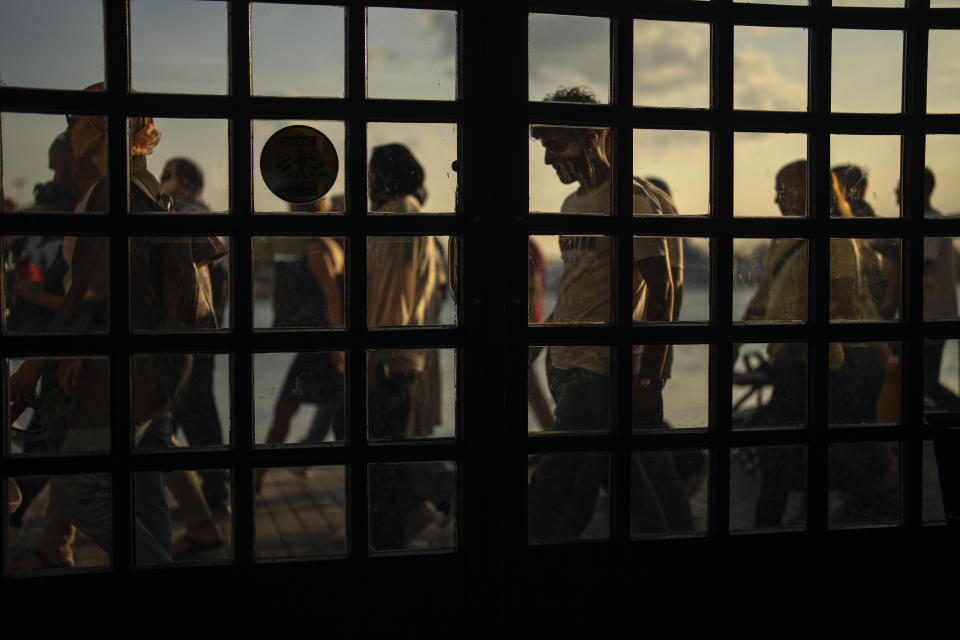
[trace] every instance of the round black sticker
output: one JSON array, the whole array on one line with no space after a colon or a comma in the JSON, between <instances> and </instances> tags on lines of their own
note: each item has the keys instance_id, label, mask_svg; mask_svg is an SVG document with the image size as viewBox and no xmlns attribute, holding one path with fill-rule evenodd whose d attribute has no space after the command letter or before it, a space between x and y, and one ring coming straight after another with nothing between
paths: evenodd
<instances>
[{"instance_id":1,"label":"round black sticker","mask_svg":"<svg viewBox=\"0 0 960 640\"><path fill-rule=\"evenodd\" d=\"M264 145L260 155L260 166L263 179L270 191L283 200L292 203L312 202L327 193L334 183L339 169L338 156L332 143L322 132L303 124L286 127L274 133Z\"/></svg>"}]
</instances>

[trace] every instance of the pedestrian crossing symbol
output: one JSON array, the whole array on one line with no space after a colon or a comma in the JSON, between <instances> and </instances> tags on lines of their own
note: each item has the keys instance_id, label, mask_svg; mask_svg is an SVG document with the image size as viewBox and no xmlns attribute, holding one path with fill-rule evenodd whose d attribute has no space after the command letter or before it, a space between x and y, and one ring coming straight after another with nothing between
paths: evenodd
<instances>
[{"instance_id":1,"label":"pedestrian crossing symbol","mask_svg":"<svg viewBox=\"0 0 960 640\"><path fill-rule=\"evenodd\" d=\"M331 141L319 130L303 125L295 125L286 127L274 133L264 145L260 155L260 166L263 179L270 191L286 202L297 203L313 202L328 192L335 180L339 169L338 155Z\"/></svg>"}]
</instances>

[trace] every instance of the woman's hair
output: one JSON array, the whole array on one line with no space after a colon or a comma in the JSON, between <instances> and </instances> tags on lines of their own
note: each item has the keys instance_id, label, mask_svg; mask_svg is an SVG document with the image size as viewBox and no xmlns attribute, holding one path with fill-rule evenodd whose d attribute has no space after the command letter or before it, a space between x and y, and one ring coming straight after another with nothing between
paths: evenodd
<instances>
[{"instance_id":1,"label":"woman's hair","mask_svg":"<svg viewBox=\"0 0 960 640\"><path fill-rule=\"evenodd\" d=\"M153 118L148 116L141 116L128 118L128 130L130 138L130 153L135 156L151 154L159 142L161 137L159 130L154 125ZM103 91L105 87L104 82L97 82L85 88L84 91Z\"/></svg>"},{"instance_id":2,"label":"woman's hair","mask_svg":"<svg viewBox=\"0 0 960 640\"><path fill-rule=\"evenodd\" d=\"M370 198L376 208L395 198L413 194L422 205L427 195L423 187L425 174L422 167L407 147L401 144L386 144L374 148L369 159Z\"/></svg>"}]
</instances>

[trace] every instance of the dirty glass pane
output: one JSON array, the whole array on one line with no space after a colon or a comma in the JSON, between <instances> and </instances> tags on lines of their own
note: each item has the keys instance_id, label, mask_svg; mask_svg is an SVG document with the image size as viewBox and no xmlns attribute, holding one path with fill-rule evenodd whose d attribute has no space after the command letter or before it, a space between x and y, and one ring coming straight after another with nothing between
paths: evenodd
<instances>
[{"instance_id":1,"label":"dirty glass pane","mask_svg":"<svg viewBox=\"0 0 960 640\"><path fill-rule=\"evenodd\" d=\"M904 0L833 0L833 6L862 7L886 7L891 8L904 7Z\"/></svg>"},{"instance_id":2,"label":"dirty glass pane","mask_svg":"<svg viewBox=\"0 0 960 640\"><path fill-rule=\"evenodd\" d=\"M457 208L457 172L458 146L457 125L453 123L392 123L374 122L367 125L368 188L370 212L379 213L454 213Z\"/></svg>"},{"instance_id":3,"label":"dirty glass pane","mask_svg":"<svg viewBox=\"0 0 960 640\"><path fill-rule=\"evenodd\" d=\"M456 434L456 353L454 349L382 349L368 351L367 358L368 379L367 398L367 416L368 436L370 440L396 440L438 438L453 438Z\"/></svg>"},{"instance_id":4,"label":"dirty glass pane","mask_svg":"<svg viewBox=\"0 0 960 640\"><path fill-rule=\"evenodd\" d=\"M960 72L957 68L955 62L960 55L960 31L954 30L933 30L929 31L928 56L927 91L927 113L955 113L960 112L960 95L956 88L960 82Z\"/></svg>"},{"instance_id":5,"label":"dirty glass pane","mask_svg":"<svg viewBox=\"0 0 960 640\"><path fill-rule=\"evenodd\" d=\"M25 476L6 478L9 505L20 504L10 515L7 525L7 572L11 575L47 575L64 572L105 568L110 566L112 549L112 514L110 473L45 476Z\"/></svg>"},{"instance_id":6,"label":"dirty glass pane","mask_svg":"<svg viewBox=\"0 0 960 640\"><path fill-rule=\"evenodd\" d=\"M254 184L253 206L255 213L342 213L346 210L344 199L345 184L344 179L347 163L344 150L345 130L344 123L339 121L281 120L254 120L251 124L253 139L253 168ZM292 125L303 125L311 127L321 132L332 142L338 158L338 173L332 187L323 197L313 203L301 204L286 202L270 191L265 182L261 169L261 155L268 139L279 130Z\"/></svg>"},{"instance_id":7,"label":"dirty glass pane","mask_svg":"<svg viewBox=\"0 0 960 640\"><path fill-rule=\"evenodd\" d=\"M603 346L554 346L531 346L527 352L530 363L528 370L528 404L529 408L528 433L537 434L556 432L609 431L612 423L611 407L612 403L610 348ZM548 370L545 363L549 360L551 366Z\"/></svg>"},{"instance_id":8,"label":"dirty glass pane","mask_svg":"<svg viewBox=\"0 0 960 640\"><path fill-rule=\"evenodd\" d=\"M708 366L710 359L710 345L684 344L667 345L666 363L663 370L663 388L661 392L663 414L661 422L649 409L656 406L655 393L638 385L635 380L633 401L634 405L633 426L635 430L663 428L667 429L706 428L709 420L708 405ZM640 368L639 359L662 345L639 345L634 347L634 371Z\"/></svg>"},{"instance_id":9,"label":"dirty glass pane","mask_svg":"<svg viewBox=\"0 0 960 640\"><path fill-rule=\"evenodd\" d=\"M369 495L369 546L372 551L427 550L434 549L455 549L458 543L457 524L457 469L454 461L427 461L423 462L400 462L371 464L368 469Z\"/></svg>"},{"instance_id":10,"label":"dirty glass pane","mask_svg":"<svg viewBox=\"0 0 960 640\"><path fill-rule=\"evenodd\" d=\"M367 89L369 98L448 100L456 100L456 71L457 65L456 12L450 11L372 7L367 9Z\"/></svg>"},{"instance_id":11,"label":"dirty glass pane","mask_svg":"<svg viewBox=\"0 0 960 640\"><path fill-rule=\"evenodd\" d=\"M930 6L934 8L960 7L960 0L930 0Z\"/></svg>"},{"instance_id":12,"label":"dirty glass pane","mask_svg":"<svg viewBox=\"0 0 960 640\"><path fill-rule=\"evenodd\" d=\"M949 176L956 175L960 168L960 136L953 135L928 134L926 138L926 162L928 171L927 178L933 178L931 197L933 209L926 212L926 216L935 216L934 211L938 211L947 216L952 217L960 215L960 181L950 180Z\"/></svg>"},{"instance_id":13,"label":"dirty glass pane","mask_svg":"<svg viewBox=\"0 0 960 640\"><path fill-rule=\"evenodd\" d=\"M590 235L586 236L530 236L528 240L528 319L531 324L605 324L611 321L611 304L610 266L612 258L611 237Z\"/></svg>"},{"instance_id":14,"label":"dirty glass pane","mask_svg":"<svg viewBox=\"0 0 960 640\"><path fill-rule=\"evenodd\" d=\"M957 293L958 285L956 253L959 239L951 237L926 236L923 242L924 271L923 280L923 310L924 320L956 319L958 315Z\"/></svg>"},{"instance_id":15,"label":"dirty glass pane","mask_svg":"<svg viewBox=\"0 0 960 640\"><path fill-rule=\"evenodd\" d=\"M5 0L0 5L0 86L28 87L79 90L90 84L104 79L104 45L103 2L99 0L73 0L67 3L57 0Z\"/></svg>"},{"instance_id":16,"label":"dirty glass pane","mask_svg":"<svg viewBox=\"0 0 960 640\"><path fill-rule=\"evenodd\" d=\"M733 321L738 322L765 322L786 323L807 321L808 240L798 238L735 238L734 242L733 259Z\"/></svg>"},{"instance_id":17,"label":"dirty glass pane","mask_svg":"<svg viewBox=\"0 0 960 640\"><path fill-rule=\"evenodd\" d=\"M807 30L796 28L778 28L743 26L734 26L734 107L738 109L790 111L804 111L807 107Z\"/></svg>"},{"instance_id":18,"label":"dirty glass pane","mask_svg":"<svg viewBox=\"0 0 960 640\"><path fill-rule=\"evenodd\" d=\"M343 442L345 437L344 378L346 355L343 351L305 351L294 353L255 353L253 360L253 386L254 436L256 444L291 444L314 445L326 442ZM301 405L307 406L300 412Z\"/></svg>"},{"instance_id":19,"label":"dirty glass pane","mask_svg":"<svg viewBox=\"0 0 960 640\"><path fill-rule=\"evenodd\" d=\"M196 2L188 0L130 0L131 85L133 90L145 92L208 94L228 94L228 14L226 2Z\"/></svg>"},{"instance_id":20,"label":"dirty glass pane","mask_svg":"<svg viewBox=\"0 0 960 640\"><path fill-rule=\"evenodd\" d=\"M898 524L901 516L901 484L900 469L901 465L900 446L895 442L832 443L829 447L829 470L828 523L831 529L852 526L888 525Z\"/></svg>"},{"instance_id":21,"label":"dirty glass pane","mask_svg":"<svg viewBox=\"0 0 960 640\"><path fill-rule=\"evenodd\" d=\"M367 326L379 328L409 326L446 326L455 324L457 320L456 301L449 287L449 271L450 236L372 236L367 238Z\"/></svg>"},{"instance_id":22,"label":"dirty glass pane","mask_svg":"<svg viewBox=\"0 0 960 640\"><path fill-rule=\"evenodd\" d=\"M734 0L735 2L740 3L762 4L779 5L807 5L809 0Z\"/></svg>"},{"instance_id":23,"label":"dirty glass pane","mask_svg":"<svg viewBox=\"0 0 960 640\"><path fill-rule=\"evenodd\" d=\"M830 321L869 322L894 319L898 317L900 306L900 238L830 238Z\"/></svg>"},{"instance_id":24,"label":"dirty glass pane","mask_svg":"<svg viewBox=\"0 0 960 640\"><path fill-rule=\"evenodd\" d=\"M938 465L933 442L924 440L922 456L922 518L924 523L944 523L946 518L940 482Z\"/></svg>"},{"instance_id":25,"label":"dirty glass pane","mask_svg":"<svg viewBox=\"0 0 960 640\"><path fill-rule=\"evenodd\" d=\"M929 338L923 341L924 392L925 410L930 411L956 411L960 406L958 398L960 394L960 369L958 369L958 355L960 355L960 343L957 339Z\"/></svg>"},{"instance_id":26,"label":"dirty glass pane","mask_svg":"<svg viewBox=\"0 0 960 640\"><path fill-rule=\"evenodd\" d=\"M831 217L899 217L901 209L899 193L901 140L898 136L857 135L830 135L830 161L832 174L829 185L831 192Z\"/></svg>"},{"instance_id":27,"label":"dirty glass pane","mask_svg":"<svg viewBox=\"0 0 960 640\"><path fill-rule=\"evenodd\" d=\"M529 99L533 101L585 102L608 103L610 94L610 22L609 18L534 13L529 15L528 23L529 35L529 80L528 85ZM594 100L587 100L580 94L565 92L571 88L587 89Z\"/></svg>"},{"instance_id":28,"label":"dirty glass pane","mask_svg":"<svg viewBox=\"0 0 960 640\"><path fill-rule=\"evenodd\" d=\"M832 38L831 107L834 112L899 112L901 108L901 81L903 42L903 32L886 30L834 29Z\"/></svg>"},{"instance_id":29,"label":"dirty glass pane","mask_svg":"<svg viewBox=\"0 0 960 640\"><path fill-rule=\"evenodd\" d=\"M157 237L138 236L129 240L130 272L130 296L131 330L138 332L211 331L226 329L230 327L228 305L230 288L229 257L230 240L226 236L205 236Z\"/></svg>"},{"instance_id":30,"label":"dirty glass pane","mask_svg":"<svg viewBox=\"0 0 960 640\"><path fill-rule=\"evenodd\" d=\"M345 39L344 7L328 6L310 6L294 4L271 4L256 2L251 4L251 33L252 95L280 96L344 97Z\"/></svg>"},{"instance_id":31,"label":"dirty glass pane","mask_svg":"<svg viewBox=\"0 0 960 640\"><path fill-rule=\"evenodd\" d=\"M807 138L805 134L793 134L742 132L734 132L734 216L793 217L805 217L807 213Z\"/></svg>"},{"instance_id":32,"label":"dirty glass pane","mask_svg":"<svg viewBox=\"0 0 960 640\"><path fill-rule=\"evenodd\" d=\"M645 180L666 193L672 200L679 215L705 215L709 213L710 182L709 171L710 134L706 131L652 130L634 130L634 159L633 176L644 176Z\"/></svg>"},{"instance_id":33,"label":"dirty glass pane","mask_svg":"<svg viewBox=\"0 0 960 640\"><path fill-rule=\"evenodd\" d=\"M709 25L702 23L634 20L634 87L633 104L642 106L704 108L709 107L709 83L710 69L709 54L710 32Z\"/></svg>"},{"instance_id":34,"label":"dirty glass pane","mask_svg":"<svg viewBox=\"0 0 960 640\"><path fill-rule=\"evenodd\" d=\"M706 532L708 519L709 471L709 451L698 450L633 451L631 466L631 537L654 537L702 534Z\"/></svg>"},{"instance_id":35,"label":"dirty glass pane","mask_svg":"<svg viewBox=\"0 0 960 640\"><path fill-rule=\"evenodd\" d=\"M0 129L2 150L2 209L3 213L28 212L105 212L107 208L106 197L84 198L93 187L103 178L102 192L107 193L107 183L102 166L106 156L106 119L102 116L84 116L18 113L0 112Z\"/></svg>"},{"instance_id":36,"label":"dirty glass pane","mask_svg":"<svg viewBox=\"0 0 960 640\"><path fill-rule=\"evenodd\" d=\"M257 329L277 328L313 329L340 328L345 327L344 294L346 263L343 237L311 236L257 236L252 239L253 273L253 326Z\"/></svg>"},{"instance_id":37,"label":"dirty glass pane","mask_svg":"<svg viewBox=\"0 0 960 640\"><path fill-rule=\"evenodd\" d=\"M133 489L134 507L134 540L135 566L167 565L172 562L198 564L218 564L229 562L231 556L232 528L229 470L225 469L146 471L134 473ZM208 498L206 483L201 491L200 480L212 474L223 478L222 495L216 504ZM153 441L151 448L169 448L169 429L158 429L144 437L144 441Z\"/></svg>"},{"instance_id":38,"label":"dirty glass pane","mask_svg":"<svg viewBox=\"0 0 960 640\"><path fill-rule=\"evenodd\" d=\"M9 453L16 455L40 456L58 453L101 453L110 451L110 374L109 357L85 357L8 359L7 397L10 401L9 412L12 429Z\"/></svg>"},{"instance_id":39,"label":"dirty glass pane","mask_svg":"<svg viewBox=\"0 0 960 640\"><path fill-rule=\"evenodd\" d=\"M231 444L230 383L230 354L195 353L190 355L174 354L134 355L132 361L131 405L133 413L133 436L136 449L141 447L140 441L153 422L169 418L174 436L174 445L179 447L202 448L220 447ZM201 471L206 492L208 484L217 485L218 481L210 480Z\"/></svg>"},{"instance_id":40,"label":"dirty glass pane","mask_svg":"<svg viewBox=\"0 0 960 640\"><path fill-rule=\"evenodd\" d=\"M828 349L829 391L829 421L831 425L862 425L899 422L900 386L899 357L901 344L893 342L872 341L868 342L830 342Z\"/></svg>"},{"instance_id":41,"label":"dirty glass pane","mask_svg":"<svg viewBox=\"0 0 960 640\"><path fill-rule=\"evenodd\" d=\"M256 469L255 528L254 552L257 559L278 559L314 557L345 554L347 550L345 468L341 466L309 466L305 467L283 467Z\"/></svg>"},{"instance_id":42,"label":"dirty glass pane","mask_svg":"<svg viewBox=\"0 0 960 640\"><path fill-rule=\"evenodd\" d=\"M227 120L170 118L131 118L128 127L132 138L131 153L129 160L133 179L129 196L131 212L224 213L229 210L229 153ZM137 182L150 183L141 173L144 169L159 182L162 196L154 198L138 187Z\"/></svg>"},{"instance_id":43,"label":"dirty glass pane","mask_svg":"<svg viewBox=\"0 0 960 640\"><path fill-rule=\"evenodd\" d=\"M531 212L610 215L611 211L611 161L605 149L605 141L612 132L607 128L569 127L545 125L534 125L530 127L529 158L530 181L529 190L529 206ZM635 202L635 213L647 213L649 206L638 209Z\"/></svg>"},{"instance_id":44,"label":"dirty glass pane","mask_svg":"<svg viewBox=\"0 0 960 640\"><path fill-rule=\"evenodd\" d=\"M529 543L565 542L577 540L606 539L610 537L610 454L606 452L537 453L528 457L527 530Z\"/></svg>"},{"instance_id":45,"label":"dirty glass pane","mask_svg":"<svg viewBox=\"0 0 960 640\"><path fill-rule=\"evenodd\" d=\"M794 342L782 342L768 344L734 343L734 367L732 379L732 420L734 429L775 428L804 428L807 418L807 344Z\"/></svg>"},{"instance_id":46,"label":"dirty glass pane","mask_svg":"<svg viewBox=\"0 0 960 640\"><path fill-rule=\"evenodd\" d=\"M641 276L634 290L634 322L707 322L710 318L710 269L709 242L708 238L676 237L651 237L642 236L634 238L634 254ZM669 260L674 292L672 312L670 318L660 317L658 308L650 304L650 291L656 287L657 282L649 282L644 278L645 260L657 260L659 252L665 249Z\"/></svg>"},{"instance_id":47,"label":"dirty glass pane","mask_svg":"<svg viewBox=\"0 0 960 640\"><path fill-rule=\"evenodd\" d=\"M730 456L730 505L729 524L731 532L747 532L765 529L805 529L807 508L806 449L801 446L765 446L756 447L732 448Z\"/></svg>"}]
</instances>

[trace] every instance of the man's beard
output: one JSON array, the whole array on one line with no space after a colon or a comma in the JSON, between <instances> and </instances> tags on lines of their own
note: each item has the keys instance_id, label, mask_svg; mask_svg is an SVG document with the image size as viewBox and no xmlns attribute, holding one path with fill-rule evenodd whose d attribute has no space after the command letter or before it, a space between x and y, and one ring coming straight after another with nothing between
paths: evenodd
<instances>
[{"instance_id":1,"label":"man's beard","mask_svg":"<svg viewBox=\"0 0 960 640\"><path fill-rule=\"evenodd\" d=\"M560 160L554 162L553 166L562 184L570 184L578 180L578 173L573 162L568 160Z\"/></svg>"}]
</instances>

